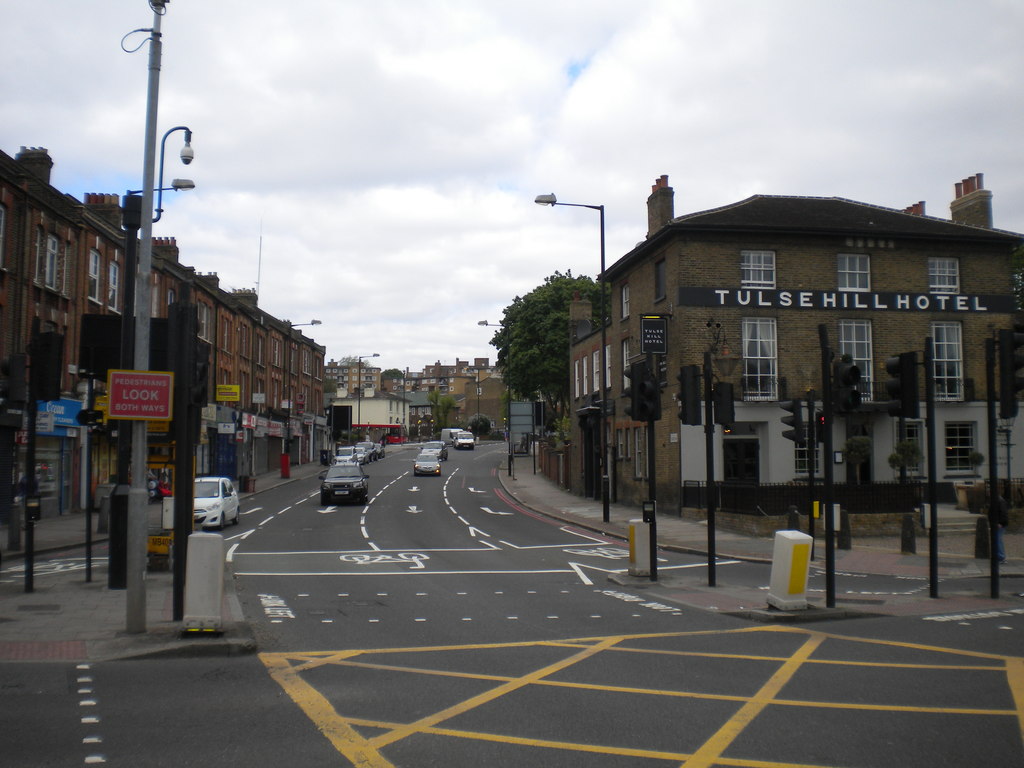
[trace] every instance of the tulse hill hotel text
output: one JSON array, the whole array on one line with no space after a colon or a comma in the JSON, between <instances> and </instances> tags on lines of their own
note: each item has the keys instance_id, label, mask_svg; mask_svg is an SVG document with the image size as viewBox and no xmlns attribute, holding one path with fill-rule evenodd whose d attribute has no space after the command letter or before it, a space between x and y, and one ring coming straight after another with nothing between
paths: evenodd
<instances>
[{"instance_id":1,"label":"tulse hill hotel text","mask_svg":"<svg viewBox=\"0 0 1024 768\"><path fill-rule=\"evenodd\" d=\"M1020 477L1024 456L988 455L985 341L1015 323L1012 258L1024 235L992 228L992 195L978 174L955 184L950 220L926 215L923 201L900 210L839 198L757 195L729 205L676 217L667 175L657 179L647 201L648 237L606 269L607 315L605 356L601 356L601 329L588 322L591 308L580 301L571 308L571 398L576 415L564 482L577 494L600 498L602 481L601 442L605 442L611 499L638 505L649 493L647 422L632 420L627 413L630 364L645 357L640 348L641 317L661 316L667 327L667 353L655 356L655 375L660 379L662 416L654 425L654 478L659 512L675 513L706 480L708 450L704 426L681 423L677 399L679 368L711 362L713 381L733 384L733 424L716 426L710 452L716 484L756 486L806 482L812 457L818 478L826 461L832 461L836 483L864 485L900 479L889 460L901 438L885 389L887 358L915 350L920 361L929 339L935 369L937 470L941 501L953 501L955 484L986 479L990 460L999 462L999 477ZM783 403L794 398L822 400L822 328L835 358L852 362L860 369L861 408L833 420L832 456L824 456L821 445L805 447L783 437ZM902 439L924 444L925 419L908 419ZM1019 424L1001 423L1000 445L1021 444ZM848 450L853 437L870 446L870 456L857 462ZM927 471L923 459L904 471L903 479L919 480ZM918 396L924 398L923 375Z\"/></svg>"}]
</instances>

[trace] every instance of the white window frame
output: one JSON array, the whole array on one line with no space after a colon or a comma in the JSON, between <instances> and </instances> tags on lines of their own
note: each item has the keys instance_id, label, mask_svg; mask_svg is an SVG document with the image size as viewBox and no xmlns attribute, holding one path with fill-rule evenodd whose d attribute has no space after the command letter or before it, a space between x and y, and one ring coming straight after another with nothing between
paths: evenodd
<instances>
[{"instance_id":1,"label":"white window frame","mask_svg":"<svg viewBox=\"0 0 1024 768\"><path fill-rule=\"evenodd\" d=\"M631 382L627 374L629 370L629 363L630 355L628 338L622 340L620 345L622 369L621 388L624 390L631 386Z\"/></svg>"},{"instance_id":2,"label":"white window frame","mask_svg":"<svg viewBox=\"0 0 1024 768\"><path fill-rule=\"evenodd\" d=\"M101 301L101 276L102 256L97 249L91 248L89 254L88 272L87 281L87 296L89 300L98 303Z\"/></svg>"},{"instance_id":3,"label":"white window frame","mask_svg":"<svg viewBox=\"0 0 1024 768\"><path fill-rule=\"evenodd\" d=\"M778 400L777 326L775 318L761 317L741 318L743 354L744 399L749 401Z\"/></svg>"},{"instance_id":4,"label":"white window frame","mask_svg":"<svg viewBox=\"0 0 1024 768\"><path fill-rule=\"evenodd\" d=\"M622 319L628 319L630 312L630 287L627 282L620 287L620 294L621 316Z\"/></svg>"},{"instance_id":5,"label":"white window frame","mask_svg":"<svg viewBox=\"0 0 1024 768\"><path fill-rule=\"evenodd\" d=\"M574 398L578 399L581 393L580 378L580 360L576 359L574 362Z\"/></svg>"},{"instance_id":6,"label":"white window frame","mask_svg":"<svg viewBox=\"0 0 1024 768\"><path fill-rule=\"evenodd\" d=\"M584 354L581 359L582 363L582 373L581 377L582 385L582 396L588 395L588 382L589 378L588 365L588 355Z\"/></svg>"},{"instance_id":7,"label":"white window frame","mask_svg":"<svg viewBox=\"0 0 1024 768\"><path fill-rule=\"evenodd\" d=\"M936 401L962 401L964 396L963 375L963 357L962 324L954 321L938 321L931 324Z\"/></svg>"},{"instance_id":8,"label":"white window frame","mask_svg":"<svg viewBox=\"0 0 1024 768\"><path fill-rule=\"evenodd\" d=\"M741 250L741 286L745 288L759 288L774 289L776 285L776 271L775 252L771 250Z\"/></svg>"},{"instance_id":9,"label":"white window frame","mask_svg":"<svg viewBox=\"0 0 1024 768\"><path fill-rule=\"evenodd\" d=\"M592 354L592 364L591 368L592 372L592 391L595 393L601 393L601 354L600 350L594 350Z\"/></svg>"},{"instance_id":10,"label":"white window frame","mask_svg":"<svg viewBox=\"0 0 1024 768\"><path fill-rule=\"evenodd\" d=\"M48 288L56 290L57 288L59 255L60 251L60 242L58 236L49 233L46 237L46 249L43 272L43 284Z\"/></svg>"},{"instance_id":11,"label":"white window frame","mask_svg":"<svg viewBox=\"0 0 1024 768\"><path fill-rule=\"evenodd\" d=\"M841 319L838 324L839 350L840 356L849 356L854 365L858 367L861 373L861 379L857 388L862 394L862 400L867 401L872 400L872 367L873 359L872 324L870 320L850 319Z\"/></svg>"},{"instance_id":12,"label":"white window frame","mask_svg":"<svg viewBox=\"0 0 1024 768\"><path fill-rule=\"evenodd\" d=\"M935 294L959 294L960 288L959 259L952 257L928 257L928 274L929 292Z\"/></svg>"},{"instance_id":13,"label":"white window frame","mask_svg":"<svg viewBox=\"0 0 1024 768\"><path fill-rule=\"evenodd\" d=\"M870 256L866 254L840 253L837 257L837 283L839 291L862 292L867 292L871 290L870 267Z\"/></svg>"},{"instance_id":14,"label":"white window frame","mask_svg":"<svg viewBox=\"0 0 1024 768\"><path fill-rule=\"evenodd\" d=\"M114 311L120 311L120 266L117 262L111 261L108 265L107 296L107 306Z\"/></svg>"},{"instance_id":15,"label":"white window frame","mask_svg":"<svg viewBox=\"0 0 1024 768\"><path fill-rule=\"evenodd\" d=\"M977 425L973 422L961 422L947 421L943 431L943 451L945 463L944 465L947 472L966 472L973 473L977 470L970 460L970 455L977 450Z\"/></svg>"},{"instance_id":16,"label":"white window frame","mask_svg":"<svg viewBox=\"0 0 1024 768\"><path fill-rule=\"evenodd\" d=\"M210 342L211 323L210 318L211 311L209 305L201 302L197 302L197 336L204 341Z\"/></svg>"}]
</instances>

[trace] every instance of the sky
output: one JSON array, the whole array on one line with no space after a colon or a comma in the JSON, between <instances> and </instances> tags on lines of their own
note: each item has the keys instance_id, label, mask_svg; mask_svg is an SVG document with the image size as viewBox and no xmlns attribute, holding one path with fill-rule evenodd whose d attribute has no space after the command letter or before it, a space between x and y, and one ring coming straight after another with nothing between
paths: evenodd
<instances>
[{"instance_id":1,"label":"sky","mask_svg":"<svg viewBox=\"0 0 1024 768\"><path fill-rule=\"evenodd\" d=\"M756 194L834 196L900 209L924 200L928 215L947 219L955 183L981 171L992 193L995 227L1024 233L1024 45L1024 4L1016 0L771 0L517 0L170 0L161 21L158 136L180 124L191 128L195 161L185 169L178 161L183 131L166 139L164 182L190 177L195 190L166 193L154 236L176 238L182 263L219 276L223 289L256 289L262 310L297 324L321 320L303 331L325 347L327 360L377 353L380 367L406 369L497 356L491 338L504 308L557 272L596 277L600 269L600 217L596 209L535 206L536 195L555 192L560 202L605 206L606 262L609 266L646 237L646 200L659 176L668 175L677 216L735 202ZM13 157L22 146L46 147L55 163L50 183L72 197L142 188L149 52L146 36L155 20L146 0L4 0L0 13L0 149Z\"/></svg>"}]
</instances>

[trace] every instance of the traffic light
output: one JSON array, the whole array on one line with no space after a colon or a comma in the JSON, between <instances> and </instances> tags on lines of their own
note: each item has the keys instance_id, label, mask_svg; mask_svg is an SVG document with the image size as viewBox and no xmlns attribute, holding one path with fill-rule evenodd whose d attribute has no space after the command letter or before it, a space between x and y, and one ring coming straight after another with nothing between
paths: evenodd
<instances>
[{"instance_id":1,"label":"traffic light","mask_svg":"<svg viewBox=\"0 0 1024 768\"><path fill-rule=\"evenodd\" d=\"M637 421L654 421L661 418L661 395L659 382L648 370L646 362L640 361L631 364L630 371L626 374L630 381L630 385L623 393L629 395L630 401L625 410L630 417Z\"/></svg>"},{"instance_id":2,"label":"traffic light","mask_svg":"<svg viewBox=\"0 0 1024 768\"><path fill-rule=\"evenodd\" d=\"M732 383L726 382L720 382L713 387L712 395L714 423L725 426L729 426L733 424L735 420L733 391L733 387Z\"/></svg>"},{"instance_id":3,"label":"traffic light","mask_svg":"<svg viewBox=\"0 0 1024 768\"><path fill-rule=\"evenodd\" d=\"M806 445L807 439L803 411L803 401L799 399L792 400L781 402L781 408L790 414L782 418L782 423L790 427L790 429L784 430L782 434L785 439L792 440L796 445L801 446Z\"/></svg>"},{"instance_id":4,"label":"traffic light","mask_svg":"<svg viewBox=\"0 0 1024 768\"><path fill-rule=\"evenodd\" d=\"M76 416L77 422L84 426L102 426L104 413L97 409L81 409Z\"/></svg>"},{"instance_id":5,"label":"traffic light","mask_svg":"<svg viewBox=\"0 0 1024 768\"><path fill-rule=\"evenodd\" d=\"M861 404L861 394L857 387L861 377L861 370L851 362L843 360L833 363L833 389L835 408L837 413L848 413L859 410Z\"/></svg>"},{"instance_id":6,"label":"traffic light","mask_svg":"<svg viewBox=\"0 0 1024 768\"><path fill-rule=\"evenodd\" d=\"M906 352L886 359L885 366L886 370L890 377L886 382L886 390L890 399L887 408L889 414L896 417L914 419L919 417L918 383L917 378L917 352Z\"/></svg>"},{"instance_id":7,"label":"traffic light","mask_svg":"<svg viewBox=\"0 0 1024 768\"><path fill-rule=\"evenodd\" d=\"M33 393L38 400L51 401L61 400L62 365L64 336L58 332L49 331L38 334L32 341L30 349L31 355L29 375Z\"/></svg>"},{"instance_id":8,"label":"traffic light","mask_svg":"<svg viewBox=\"0 0 1024 768\"><path fill-rule=\"evenodd\" d=\"M1024 333L1008 329L1002 329L998 331L999 381L999 418L1006 419L1016 417L1018 410L1017 393L1024 388L1024 379L1021 378L1024 367L1024 360L1019 353L1024 347Z\"/></svg>"},{"instance_id":9,"label":"traffic light","mask_svg":"<svg viewBox=\"0 0 1024 768\"><path fill-rule=\"evenodd\" d=\"M190 404L202 407L207 405L209 392L209 379L210 347L209 343L196 340L193 376L189 392Z\"/></svg>"},{"instance_id":10,"label":"traffic light","mask_svg":"<svg viewBox=\"0 0 1024 768\"><path fill-rule=\"evenodd\" d=\"M701 374L699 365L681 366L677 379L680 383L679 398L679 420L685 425L698 425L702 424L701 415L701 387L700 382Z\"/></svg>"},{"instance_id":11,"label":"traffic light","mask_svg":"<svg viewBox=\"0 0 1024 768\"><path fill-rule=\"evenodd\" d=\"M0 374L3 378L0 382L0 404L13 404L17 407L24 404L27 400L26 363L26 355L22 353L17 353L4 358L0 365Z\"/></svg>"},{"instance_id":12,"label":"traffic light","mask_svg":"<svg viewBox=\"0 0 1024 768\"><path fill-rule=\"evenodd\" d=\"M825 419L823 411L815 411L814 418L814 423L815 443L823 443L825 434Z\"/></svg>"}]
</instances>

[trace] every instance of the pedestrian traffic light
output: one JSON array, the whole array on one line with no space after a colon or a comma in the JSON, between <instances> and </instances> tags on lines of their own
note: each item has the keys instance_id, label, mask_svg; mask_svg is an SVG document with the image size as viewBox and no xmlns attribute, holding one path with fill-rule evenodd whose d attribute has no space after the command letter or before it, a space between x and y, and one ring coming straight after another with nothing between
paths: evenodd
<instances>
[{"instance_id":1,"label":"pedestrian traffic light","mask_svg":"<svg viewBox=\"0 0 1024 768\"><path fill-rule=\"evenodd\" d=\"M624 375L629 381L629 385L623 391L622 395L628 398L628 402L624 409L625 413L634 419L638 419L638 414L640 410L639 401L639 386L646 370L646 365L643 361L632 363L628 371L624 371Z\"/></svg>"},{"instance_id":2,"label":"pedestrian traffic light","mask_svg":"<svg viewBox=\"0 0 1024 768\"><path fill-rule=\"evenodd\" d=\"M791 415L782 417L782 423L791 428L781 432L784 438L792 441L799 446L805 446L807 441L803 412L803 401L799 399L792 400L781 402L781 408Z\"/></svg>"},{"instance_id":3,"label":"pedestrian traffic light","mask_svg":"<svg viewBox=\"0 0 1024 768\"><path fill-rule=\"evenodd\" d=\"M1018 404L1017 393L1024 388L1024 380L1022 376L1024 372L1024 358L1021 353L1024 352L1024 333L1008 329L1002 329L998 331L999 381L999 418L1006 419L1015 417L1018 412Z\"/></svg>"},{"instance_id":4,"label":"pedestrian traffic light","mask_svg":"<svg viewBox=\"0 0 1024 768\"><path fill-rule=\"evenodd\" d=\"M696 365L681 366L677 379L680 383L679 398L679 420L685 425L698 425L702 424L701 415L701 388L700 381L701 375L700 366Z\"/></svg>"},{"instance_id":5,"label":"pedestrian traffic light","mask_svg":"<svg viewBox=\"0 0 1024 768\"><path fill-rule=\"evenodd\" d=\"M733 424L735 420L733 391L733 387L732 383L726 382L718 382L713 389L712 395L714 423L725 426L729 426Z\"/></svg>"},{"instance_id":6,"label":"pedestrian traffic light","mask_svg":"<svg viewBox=\"0 0 1024 768\"><path fill-rule=\"evenodd\" d=\"M815 443L823 443L825 434L825 417L823 411L815 411L814 417L814 421Z\"/></svg>"},{"instance_id":7,"label":"pedestrian traffic light","mask_svg":"<svg viewBox=\"0 0 1024 768\"><path fill-rule=\"evenodd\" d=\"M97 409L81 409L76 416L76 421L83 426L101 426L103 423L103 412Z\"/></svg>"},{"instance_id":8,"label":"pedestrian traffic light","mask_svg":"<svg viewBox=\"0 0 1024 768\"><path fill-rule=\"evenodd\" d=\"M906 352L886 359L885 368L890 377L886 382L886 390L890 400L887 406L888 413L892 416L908 419L914 419L919 417L919 408L917 370L917 352Z\"/></svg>"},{"instance_id":9,"label":"pedestrian traffic light","mask_svg":"<svg viewBox=\"0 0 1024 768\"><path fill-rule=\"evenodd\" d=\"M857 386L861 378L861 371L856 365L849 361L843 360L833 363L833 389L835 409L839 413L850 413L858 410L861 405L861 394Z\"/></svg>"}]
</instances>

